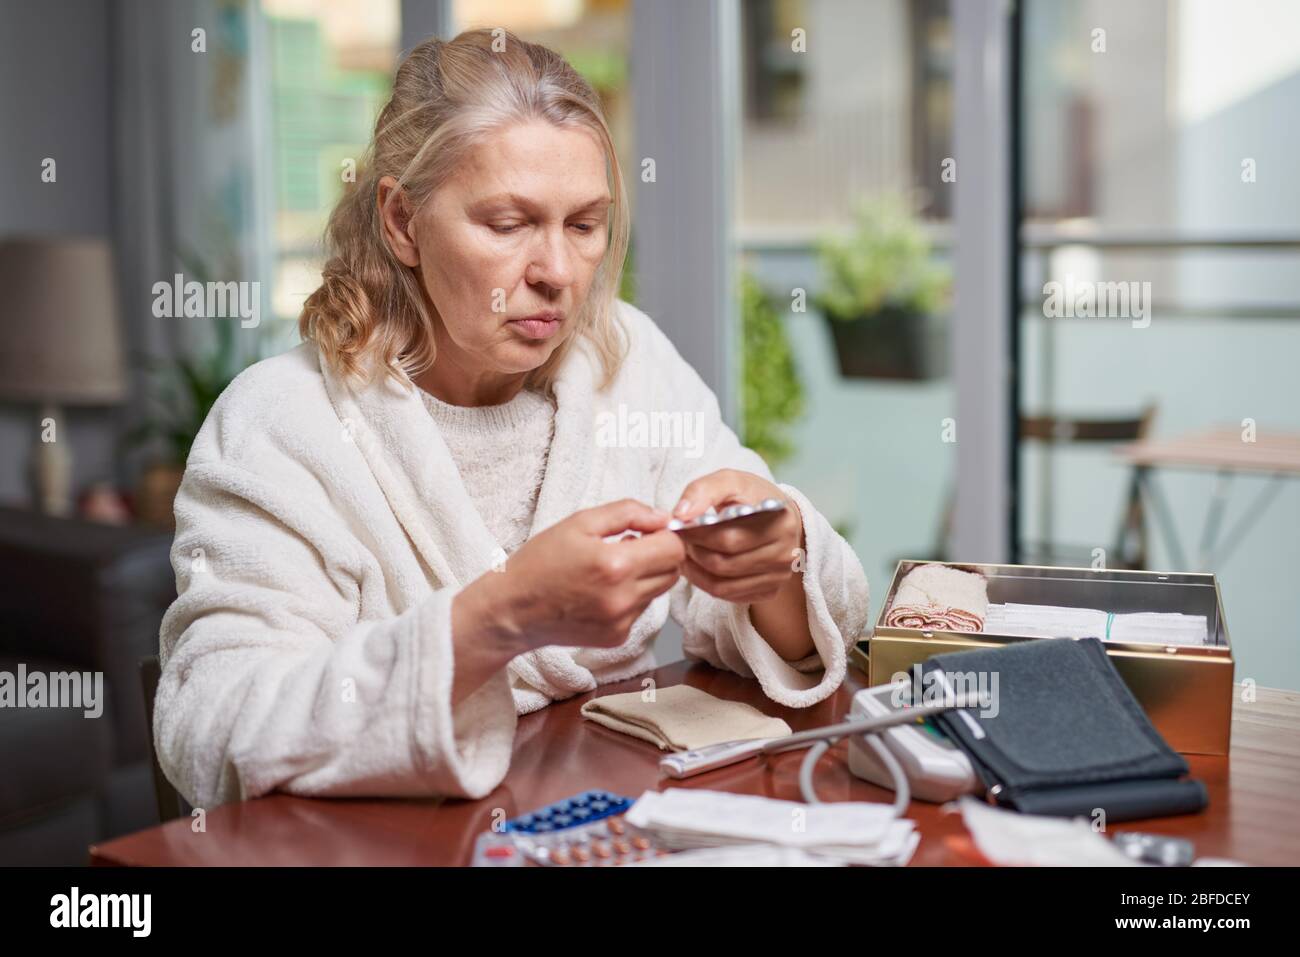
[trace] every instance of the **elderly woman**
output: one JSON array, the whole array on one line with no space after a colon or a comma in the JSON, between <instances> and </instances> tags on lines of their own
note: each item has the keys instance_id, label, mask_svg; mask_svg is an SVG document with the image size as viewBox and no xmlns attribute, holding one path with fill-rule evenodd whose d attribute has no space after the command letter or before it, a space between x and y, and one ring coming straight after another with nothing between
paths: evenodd
<instances>
[{"instance_id":1,"label":"elderly woman","mask_svg":"<svg viewBox=\"0 0 1300 957\"><path fill-rule=\"evenodd\" d=\"M776 703L803 708L827 697L845 677L846 651L865 626L867 583L855 554L800 491L774 482L764 462L721 421L716 398L648 316L614 297L630 232L621 169L595 93L557 53L511 36L478 31L420 44L401 63L361 175L331 215L322 284L303 306L301 346L245 370L218 400L193 446L175 508L177 528L172 555L179 595L163 621L154 735L162 768L188 801L204 808L277 790L303 795L487 795L508 770L517 716L654 668L651 644L670 613L683 629L686 656L754 678ZM719 527L674 532L665 526L727 504L781 498L788 508Z\"/></svg>"}]
</instances>

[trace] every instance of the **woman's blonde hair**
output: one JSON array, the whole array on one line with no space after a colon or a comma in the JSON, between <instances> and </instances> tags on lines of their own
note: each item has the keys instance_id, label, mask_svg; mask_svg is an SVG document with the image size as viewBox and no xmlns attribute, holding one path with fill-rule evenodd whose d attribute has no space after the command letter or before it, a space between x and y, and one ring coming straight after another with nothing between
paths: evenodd
<instances>
[{"instance_id":1,"label":"woman's blonde hair","mask_svg":"<svg viewBox=\"0 0 1300 957\"><path fill-rule=\"evenodd\" d=\"M563 128L586 128L597 137L605 152L612 204L607 250L565 342L525 380L530 387L548 389L561 362L581 336L588 338L602 367L605 387L618 371L627 349L616 318L615 299L628 246L629 216L621 166L595 90L558 53L538 44L523 41L507 31L482 29L463 32L448 43L432 37L418 44L399 65L390 99L379 114L372 140L354 182L333 209L326 231L327 258L320 287L307 298L298 322L301 336L315 341L332 367L349 376L366 377L379 368L396 377L398 368L413 378L434 363L436 352L432 311L416 271L397 260L385 238L377 202L379 179L394 176L402 188L390 191L388 203L404 190L414 216L433 191L451 175L470 147L486 135L512 122L543 119Z\"/></svg>"}]
</instances>

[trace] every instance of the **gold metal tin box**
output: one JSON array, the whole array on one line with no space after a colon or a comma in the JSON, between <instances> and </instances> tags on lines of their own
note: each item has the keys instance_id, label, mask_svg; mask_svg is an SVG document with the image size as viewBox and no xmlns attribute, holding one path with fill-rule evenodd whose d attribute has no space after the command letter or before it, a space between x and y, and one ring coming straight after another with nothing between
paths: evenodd
<instances>
[{"instance_id":1,"label":"gold metal tin box","mask_svg":"<svg viewBox=\"0 0 1300 957\"><path fill-rule=\"evenodd\" d=\"M1208 644L1201 646L1106 642L1109 657L1159 732L1174 749L1183 753L1228 754L1230 740L1234 667L1218 583L1213 574L1156 572L1031 566L944 563L986 576L990 603L1009 602L1095 608L1118 614L1136 612L1176 612L1206 616ZM912 666L936 654L1035 639L1004 635L887 627L883 624L903 576L926 561L899 561L872 636L858 644L852 659L868 674L871 685L888 684L898 672L911 675Z\"/></svg>"}]
</instances>

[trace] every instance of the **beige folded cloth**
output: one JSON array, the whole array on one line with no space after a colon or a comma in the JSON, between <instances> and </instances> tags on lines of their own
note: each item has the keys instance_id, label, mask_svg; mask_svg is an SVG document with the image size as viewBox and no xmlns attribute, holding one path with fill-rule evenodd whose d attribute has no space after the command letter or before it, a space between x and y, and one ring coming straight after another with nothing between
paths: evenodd
<instances>
[{"instance_id":1,"label":"beige folded cloth","mask_svg":"<svg viewBox=\"0 0 1300 957\"><path fill-rule=\"evenodd\" d=\"M901 581L885 619L886 627L972 632L982 632L988 607L987 582L982 575L939 564L925 564L912 569Z\"/></svg>"},{"instance_id":2,"label":"beige folded cloth","mask_svg":"<svg viewBox=\"0 0 1300 957\"><path fill-rule=\"evenodd\" d=\"M769 717L747 704L720 699L687 684L654 689L653 700L644 700L645 692L638 691L604 696L587 702L580 708L583 717L615 730L649 741L664 750L685 751L727 741L782 737L792 733L789 725L782 719Z\"/></svg>"}]
</instances>

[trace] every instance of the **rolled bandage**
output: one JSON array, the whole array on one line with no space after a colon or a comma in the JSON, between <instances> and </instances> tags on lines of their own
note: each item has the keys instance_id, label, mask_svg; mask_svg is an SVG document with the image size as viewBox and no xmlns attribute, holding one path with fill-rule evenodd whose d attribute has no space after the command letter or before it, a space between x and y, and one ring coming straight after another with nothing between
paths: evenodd
<instances>
[{"instance_id":1,"label":"rolled bandage","mask_svg":"<svg viewBox=\"0 0 1300 957\"><path fill-rule=\"evenodd\" d=\"M929 630L979 632L983 630L988 607L987 582L982 575L957 569L941 564L926 564L913 569L902 580L885 617L885 626Z\"/></svg>"}]
</instances>

